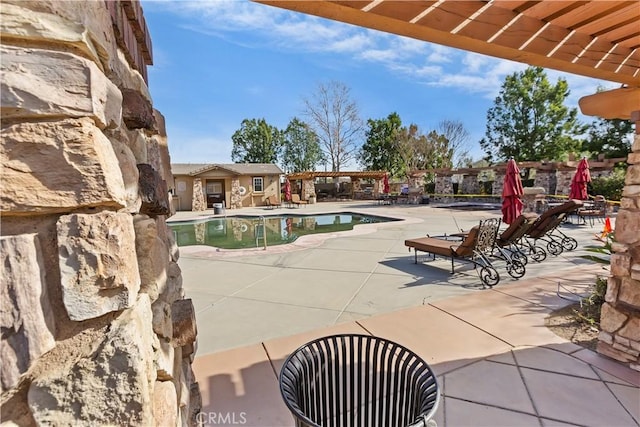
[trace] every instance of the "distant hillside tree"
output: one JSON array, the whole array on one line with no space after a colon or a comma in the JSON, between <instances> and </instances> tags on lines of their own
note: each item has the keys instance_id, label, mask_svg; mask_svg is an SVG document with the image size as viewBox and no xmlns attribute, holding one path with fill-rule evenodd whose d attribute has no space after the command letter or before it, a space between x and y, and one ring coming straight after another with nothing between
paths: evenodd
<instances>
[{"instance_id":1,"label":"distant hillside tree","mask_svg":"<svg viewBox=\"0 0 640 427\"><path fill-rule=\"evenodd\" d=\"M317 136L310 126L297 118L295 116L290 122L284 132L284 140L282 160L283 169L288 173L315 170L316 165L323 161L323 154Z\"/></svg>"},{"instance_id":2,"label":"distant hillside tree","mask_svg":"<svg viewBox=\"0 0 640 427\"><path fill-rule=\"evenodd\" d=\"M361 137L363 129L363 123L356 104L350 97L350 89L342 83L333 81L327 84L320 83L312 96L303 100L305 106L304 115L308 118L308 122L318 137L322 148L331 164L331 171L340 171L341 167L354 158L357 151L357 143Z\"/></svg>"},{"instance_id":3,"label":"distant hillside tree","mask_svg":"<svg viewBox=\"0 0 640 427\"><path fill-rule=\"evenodd\" d=\"M566 80L560 78L555 85L550 85L543 67L529 67L524 71L515 73L506 77L493 107L488 110L485 137L479 143L490 161L504 161L511 157L520 160L559 160L563 154L578 151L580 144L576 137L584 132L584 127L577 121L577 109L567 107L563 104L570 92Z\"/></svg>"},{"instance_id":4,"label":"distant hillside tree","mask_svg":"<svg viewBox=\"0 0 640 427\"><path fill-rule=\"evenodd\" d=\"M232 135L233 146L231 156L232 160L237 163L278 163L279 158L283 143L283 132L275 127L269 124L263 119L244 119L241 124L241 128Z\"/></svg>"},{"instance_id":5,"label":"distant hillside tree","mask_svg":"<svg viewBox=\"0 0 640 427\"><path fill-rule=\"evenodd\" d=\"M365 132L366 139L360 151L359 162L365 170L385 170L389 172L391 176L398 176L403 173L404 165L396 146L397 131L401 128L402 124L400 116L394 112L388 115L386 119L368 119L367 124L368 128Z\"/></svg>"},{"instance_id":6,"label":"distant hillside tree","mask_svg":"<svg viewBox=\"0 0 640 427\"><path fill-rule=\"evenodd\" d=\"M582 149L583 152L588 152L593 156L600 154L604 154L606 158L618 158L627 157L630 151L632 143L632 136L634 129L631 121L618 119L605 119L599 118L589 125L588 130L588 138L583 142Z\"/></svg>"}]
</instances>

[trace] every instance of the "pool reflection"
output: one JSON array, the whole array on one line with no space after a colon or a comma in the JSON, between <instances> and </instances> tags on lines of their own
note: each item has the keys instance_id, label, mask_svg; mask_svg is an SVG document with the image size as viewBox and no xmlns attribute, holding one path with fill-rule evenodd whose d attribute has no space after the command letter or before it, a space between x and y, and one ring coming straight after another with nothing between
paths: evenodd
<instances>
[{"instance_id":1,"label":"pool reflection","mask_svg":"<svg viewBox=\"0 0 640 427\"><path fill-rule=\"evenodd\" d=\"M169 224L175 235L177 246L204 245L228 249L238 249L264 246L264 237L268 246L285 244L293 242L300 236L310 234L338 232L351 230L355 225L367 223L395 221L391 218L351 213L330 214L310 216L290 215L264 217L264 227L261 217L237 217L215 218L199 222L179 223Z\"/></svg>"}]
</instances>

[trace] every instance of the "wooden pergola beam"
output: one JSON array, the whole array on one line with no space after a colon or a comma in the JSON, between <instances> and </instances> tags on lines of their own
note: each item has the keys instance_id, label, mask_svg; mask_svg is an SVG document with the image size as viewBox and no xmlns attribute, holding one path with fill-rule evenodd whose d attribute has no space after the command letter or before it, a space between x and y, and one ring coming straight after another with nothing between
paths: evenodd
<instances>
[{"instance_id":1,"label":"wooden pergola beam","mask_svg":"<svg viewBox=\"0 0 640 427\"><path fill-rule=\"evenodd\" d=\"M600 92L595 94L583 97L579 101L579 106L583 114L590 116L596 116L608 119L623 119L628 120L632 117L630 112L640 110L640 88L621 88L612 90Z\"/></svg>"}]
</instances>

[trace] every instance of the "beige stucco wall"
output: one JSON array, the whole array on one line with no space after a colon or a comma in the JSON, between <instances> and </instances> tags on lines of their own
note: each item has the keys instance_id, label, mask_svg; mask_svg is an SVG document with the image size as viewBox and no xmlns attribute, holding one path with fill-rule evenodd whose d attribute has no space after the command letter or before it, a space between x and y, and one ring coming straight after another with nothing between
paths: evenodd
<instances>
[{"instance_id":1,"label":"beige stucco wall","mask_svg":"<svg viewBox=\"0 0 640 427\"><path fill-rule=\"evenodd\" d=\"M206 179L224 179L225 202L225 206L230 209L234 208L234 204L232 203L233 185L234 180L238 180L239 186L244 187L245 191L244 195L237 195L242 207L266 206L266 199L270 196L275 196L279 200L281 199L279 179L279 175L254 175L263 177L265 186L264 191L260 192L253 191L253 175L242 176L232 175L231 176L223 171L213 171L197 175L202 179L203 185L203 191L206 191ZM194 176L175 176L174 179L176 188L174 193L178 195L179 203L179 210L188 211L192 209L193 189ZM184 183L184 187L181 186L180 182Z\"/></svg>"}]
</instances>

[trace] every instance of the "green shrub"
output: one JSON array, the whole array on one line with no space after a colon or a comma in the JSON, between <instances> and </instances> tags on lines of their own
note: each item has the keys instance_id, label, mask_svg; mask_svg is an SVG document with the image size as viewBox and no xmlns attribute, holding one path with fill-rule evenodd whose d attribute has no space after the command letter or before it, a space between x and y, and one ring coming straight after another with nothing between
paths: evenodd
<instances>
[{"instance_id":1,"label":"green shrub","mask_svg":"<svg viewBox=\"0 0 640 427\"><path fill-rule=\"evenodd\" d=\"M590 186L590 193L594 195L603 195L608 200L612 200L619 201L622 196L622 192L624 185L625 176L623 171L616 171L610 177L601 177L592 179Z\"/></svg>"},{"instance_id":2,"label":"green shrub","mask_svg":"<svg viewBox=\"0 0 640 427\"><path fill-rule=\"evenodd\" d=\"M434 194L435 192L435 183L428 183L424 185L425 189L425 193L430 194Z\"/></svg>"},{"instance_id":3,"label":"green shrub","mask_svg":"<svg viewBox=\"0 0 640 427\"><path fill-rule=\"evenodd\" d=\"M574 311L576 318L579 321L595 327L600 325L601 309L604 302L607 288L607 279L603 277L598 277L592 288L589 296L580 300L580 307Z\"/></svg>"}]
</instances>

